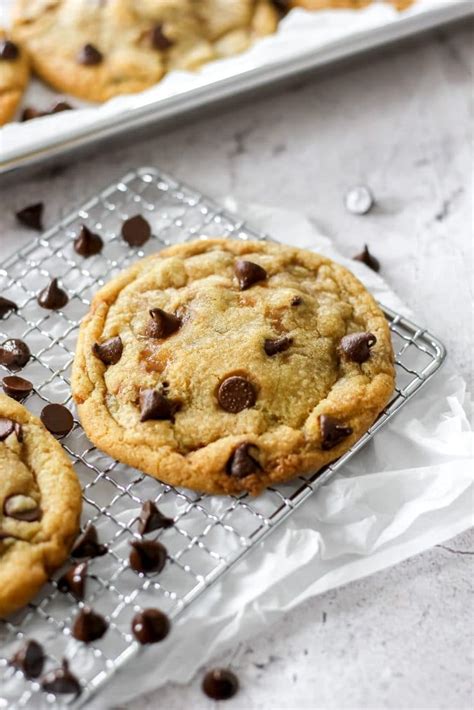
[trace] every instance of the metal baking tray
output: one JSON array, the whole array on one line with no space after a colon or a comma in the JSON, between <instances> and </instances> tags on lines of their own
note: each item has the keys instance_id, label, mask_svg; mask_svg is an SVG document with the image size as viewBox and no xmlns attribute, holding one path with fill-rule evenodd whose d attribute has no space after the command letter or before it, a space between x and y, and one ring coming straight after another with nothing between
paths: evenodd
<instances>
[{"instance_id":1,"label":"metal baking tray","mask_svg":"<svg viewBox=\"0 0 474 710\"><path fill-rule=\"evenodd\" d=\"M41 691L39 682L27 680L7 663L24 638L33 638L42 643L48 655L46 670L59 666L63 656L69 657L71 670L79 675L84 689L74 706L86 703L132 657L142 651L130 632L130 618L143 607L160 607L173 621L217 580L288 517L375 435L405 404L421 390L440 367L447 353L439 340L424 329L389 309L385 309L396 355L397 384L393 398L368 432L341 458L314 475L303 475L254 497L244 494L233 497L201 495L184 488L173 488L116 461L96 449L87 439L78 421L70 393L71 368L79 325L96 290L134 260L167 246L201 236L223 236L244 240L269 238L206 197L156 169L147 167L132 171L64 218L60 223L10 257L0 270L0 292L19 304L19 310L0 320L0 342L9 337L24 338L34 355L23 374L34 383L34 392L24 401L28 409L38 414L46 403L59 402L70 408L75 417L74 429L60 441L73 462L83 488L82 525L95 524L101 542L108 545L108 555L89 561L87 603L107 617L110 627L104 638L87 646L71 638L71 621L83 604L58 590L57 580L67 565L57 572L30 604L0 624L0 707L50 707L54 699ZM138 537L136 525L142 503L149 499L156 501L161 511L175 519L175 526L156 534L168 550L166 567L160 574L138 575L128 566L128 542ZM143 249L130 249L120 236L122 220L138 212L144 214L152 226L154 235ZM60 311L46 311L38 307L36 295L53 276L59 277L70 296L69 303ZM102 236L105 243L103 253L84 260L72 248L73 237L82 223ZM157 653L157 663L173 638L172 630L167 640L147 653Z\"/></svg>"},{"instance_id":2,"label":"metal baking tray","mask_svg":"<svg viewBox=\"0 0 474 710\"><path fill-rule=\"evenodd\" d=\"M257 92L282 82L288 83L305 73L325 68L359 54L381 48L455 21L463 20L474 15L474 3L470 0L452 0L448 3L412 15L403 13L394 21L380 27L359 31L331 41L314 51L304 52L290 60L284 59L254 66L250 69L228 78L214 81L203 86L190 87L173 96L125 110L112 121L108 118L99 118L90 126L68 138L51 135L33 150L19 150L8 158L2 158L2 133L0 129L0 177L9 176L22 169L34 169L39 166L54 162L72 152L86 152L99 143L126 134L128 138L137 136L151 126L157 128L172 124L219 102L235 100L245 95Z\"/></svg>"}]
</instances>

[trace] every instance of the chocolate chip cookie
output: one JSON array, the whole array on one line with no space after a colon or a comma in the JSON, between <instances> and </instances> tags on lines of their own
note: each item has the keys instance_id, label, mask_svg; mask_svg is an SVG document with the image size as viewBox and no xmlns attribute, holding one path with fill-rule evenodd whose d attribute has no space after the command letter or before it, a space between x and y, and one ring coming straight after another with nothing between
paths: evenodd
<instances>
[{"instance_id":1,"label":"chocolate chip cookie","mask_svg":"<svg viewBox=\"0 0 474 710\"><path fill-rule=\"evenodd\" d=\"M0 28L0 125L2 125L11 119L20 101L29 78L29 63L25 52L5 31Z\"/></svg>"},{"instance_id":2,"label":"chocolate chip cookie","mask_svg":"<svg viewBox=\"0 0 474 710\"><path fill-rule=\"evenodd\" d=\"M393 352L386 318L370 294L347 269L317 254L273 243L218 239L204 239L168 248L135 264L99 291L81 326L73 373L73 393L85 431L97 446L114 457L168 483L213 493L259 492L267 486L305 472L313 472L340 456L370 427L391 396L394 386Z\"/></svg>"},{"instance_id":3,"label":"chocolate chip cookie","mask_svg":"<svg viewBox=\"0 0 474 710\"><path fill-rule=\"evenodd\" d=\"M34 596L53 570L64 562L79 528L79 518L81 510L81 489L71 463L59 444L46 430L38 419L27 411L21 404L4 395L0 395L0 617L4 617L23 606Z\"/></svg>"},{"instance_id":4,"label":"chocolate chip cookie","mask_svg":"<svg viewBox=\"0 0 474 710\"><path fill-rule=\"evenodd\" d=\"M290 7L302 7L309 10L338 9L352 9L354 10L361 9L371 4L374 0L289 0L288 5ZM416 0L386 0L386 2L391 3L397 10L401 11L408 8Z\"/></svg>"},{"instance_id":5,"label":"chocolate chip cookie","mask_svg":"<svg viewBox=\"0 0 474 710\"><path fill-rule=\"evenodd\" d=\"M115 95L140 91L156 83L170 69L195 69L206 61L242 51L257 37L274 32L279 16L269 0L207 0L199 3L189 0L17 0L14 10L14 33L27 47L35 70L45 80L58 90L92 101L103 101Z\"/></svg>"}]
</instances>

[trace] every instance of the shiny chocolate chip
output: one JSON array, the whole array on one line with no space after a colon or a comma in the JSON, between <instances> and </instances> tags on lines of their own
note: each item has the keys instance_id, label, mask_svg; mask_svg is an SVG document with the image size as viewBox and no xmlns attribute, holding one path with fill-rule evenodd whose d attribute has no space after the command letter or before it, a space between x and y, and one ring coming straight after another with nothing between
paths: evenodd
<instances>
[{"instance_id":1,"label":"shiny chocolate chip","mask_svg":"<svg viewBox=\"0 0 474 710\"><path fill-rule=\"evenodd\" d=\"M12 311L17 311L18 307L16 303L4 297L0 297L0 318L6 315Z\"/></svg>"},{"instance_id":2,"label":"shiny chocolate chip","mask_svg":"<svg viewBox=\"0 0 474 710\"><path fill-rule=\"evenodd\" d=\"M0 61L13 61L17 59L20 55L20 51L17 45L13 42L7 39L3 39L5 40L0 40Z\"/></svg>"},{"instance_id":3,"label":"shiny chocolate chip","mask_svg":"<svg viewBox=\"0 0 474 710\"><path fill-rule=\"evenodd\" d=\"M123 351L123 344L120 335L107 340L100 344L95 342L92 349L94 355L106 365L113 365L120 361Z\"/></svg>"},{"instance_id":4,"label":"shiny chocolate chip","mask_svg":"<svg viewBox=\"0 0 474 710\"><path fill-rule=\"evenodd\" d=\"M141 417L139 421L144 422L150 420L174 421L174 414L175 414L179 407L179 403L170 399L164 394L152 389L147 389L140 392L139 401Z\"/></svg>"},{"instance_id":5,"label":"shiny chocolate chip","mask_svg":"<svg viewBox=\"0 0 474 710\"><path fill-rule=\"evenodd\" d=\"M353 214L360 215L365 215L371 210L374 204L374 198L372 193L369 188L363 185L358 185L348 190L345 196L344 201L347 210Z\"/></svg>"},{"instance_id":6,"label":"shiny chocolate chip","mask_svg":"<svg viewBox=\"0 0 474 710\"><path fill-rule=\"evenodd\" d=\"M77 56L77 62L85 66L95 66L100 64L103 60L103 55L92 43L87 43L79 52Z\"/></svg>"},{"instance_id":7,"label":"shiny chocolate chip","mask_svg":"<svg viewBox=\"0 0 474 710\"><path fill-rule=\"evenodd\" d=\"M151 228L148 222L140 215L136 215L124 221L121 232L123 238L130 246L137 247L143 246L149 239L151 235Z\"/></svg>"},{"instance_id":8,"label":"shiny chocolate chip","mask_svg":"<svg viewBox=\"0 0 474 710\"><path fill-rule=\"evenodd\" d=\"M153 501L149 500L144 503L139 517L138 528L139 533L143 535L156 530L171 527L174 523L173 519L164 516L158 509L156 505Z\"/></svg>"},{"instance_id":9,"label":"shiny chocolate chip","mask_svg":"<svg viewBox=\"0 0 474 710\"><path fill-rule=\"evenodd\" d=\"M28 640L15 654L10 661L10 665L22 671L26 678L32 679L40 676L43 670L45 658L43 647L39 643L34 640Z\"/></svg>"},{"instance_id":10,"label":"shiny chocolate chip","mask_svg":"<svg viewBox=\"0 0 474 710\"><path fill-rule=\"evenodd\" d=\"M29 522L39 521L42 516L42 512L37 502L30 496L22 494L12 494L5 499L3 507L3 514L6 516L20 521Z\"/></svg>"},{"instance_id":11,"label":"shiny chocolate chip","mask_svg":"<svg viewBox=\"0 0 474 710\"><path fill-rule=\"evenodd\" d=\"M236 261L234 269L236 275L239 283L240 290L245 290L249 288L257 282L264 281L267 277L267 273L263 267L253 262L240 259Z\"/></svg>"},{"instance_id":12,"label":"shiny chocolate chip","mask_svg":"<svg viewBox=\"0 0 474 710\"><path fill-rule=\"evenodd\" d=\"M380 268L380 263L377 258L374 257L369 251L369 250L366 244L363 251L359 254L353 257L353 259L361 262L376 272L379 272Z\"/></svg>"},{"instance_id":13,"label":"shiny chocolate chip","mask_svg":"<svg viewBox=\"0 0 474 710\"><path fill-rule=\"evenodd\" d=\"M14 432L15 423L11 420L7 418L0 417L0 441L3 441Z\"/></svg>"},{"instance_id":14,"label":"shiny chocolate chip","mask_svg":"<svg viewBox=\"0 0 474 710\"><path fill-rule=\"evenodd\" d=\"M132 618L132 631L136 639L142 644L151 644L159 642L165 639L169 633L170 629L170 622L168 618L164 613L157 609L150 608L138 613Z\"/></svg>"},{"instance_id":15,"label":"shiny chocolate chip","mask_svg":"<svg viewBox=\"0 0 474 710\"><path fill-rule=\"evenodd\" d=\"M33 385L29 380L15 375L2 377L2 386L5 394L18 401L21 401L29 395L33 389Z\"/></svg>"},{"instance_id":16,"label":"shiny chocolate chip","mask_svg":"<svg viewBox=\"0 0 474 710\"><path fill-rule=\"evenodd\" d=\"M107 547L99 543L98 538L97 531L94 525L88 525L84 531L78 536L71 550L71 556L75 558L91 558L103 556L107 553Z\"/></svg>"},{"instance_id":17,"label":"shiny chocolate chip","mask_svg":"<svg viewBox=\"0 0 474 710\"><path fill-rule=\"evenodd\" d=\"M62 308L68 303L69 298L66 292L58 286L58 278L53 278L50 282L39 294L37 300L40 306L46 309L55 310Z\"/></svg>"},{"instance_id":18,"label":"shiny chocolate chip","mask_svg":"<svg viewBox=\"0 0 474 710\"><path fill-rule=\"evenodd\" d=\"M28 346L24 341L17 339L9 339L0 346L0 364L5 366L11 370L16 370L20 369L26 365L31 357L31 353Z\"/></svg>"},{"instance_id":19,"label":"shiny chocolate chip","mask_svg":"<svg viewBox=\"0 0 474 710\"><path fill-rule=\"evenodd\" d=\"M273 356L277 354L285 351L289 349L293 342L293 338L287 336L283 336L276 339L265 339L264 343L264 347L265 353L269 356Z\"/></svg>"},{"instance_id":20,"label":"shiny chocolate chip","mask_svg":"<svg viewBox=\"0 0 474 710\"><path fill-rule=\"evenodd\" d=\"M105 618L88 607L84 607L75 618L72 628L72 634L76 639L85 643L90 643L103 637L108 628L108 624Z\"/></svg>"},{"instance_id":21,"label":"shiny chocolate chip","mask_svg":"<svg viewBox=\"0 0 474 710\"><path fill-rule=\"evenodd\" d=\"M343 337L340 342L340 350L348 359L357 363L361 364L368 360L370 356L370 350L377 341L376 337L374 334L367 332L360 332L358 333L352 333Z\"/></svg>"},{"instance_id":22,"label":"shiny chocolate chip","mask_svg":"<svg viewBox=\"0 0 474 710\"><path fill-rule=\"evenodd\" d=\"M247 408L251 407L255 404L257 397L257 393L253 384L248 380L241 376L231 376L222 381L219 387L217 395L218 401L221 407L226 411L232 413L237 413Z\"/></svg>"},{"instance_id":23,"label":"shiny chocolate chip","mask_svg":"<svg viewBox=\"0 0 474 710\"><path fill-rule=\"evenodd\" d=\"M76 696L80 695L82 690L79 682L75 675L70 672L68 662L64 659L61 667L54 670L45 675L41 682L42 689L46 692L56 694L73 694Z\"/></svg>"},{"instance_id":24,"label":"shiny chocolate chip","mask_svg":"<svg viewBox=\"0 0 474 710\"><path fill-rule=\"evenodd\" d=\"M153 27L151 34L151 41L153 48L163 51L168 50L174 43L166 35L163 30L163 24L158 24Z\"/></svg>"},{"instance_id":25,"label":"shiny chocolate chip","mask_svg":"<svg viewBox=\"0 0 474 710\"><path fill-rule=\"evenodd\" d=\"M343 441L346 438L351 435L353 431L351 427L346 426L342 424L334 417L327 415L321 415L319 419L322 443L322 450L329 450L333 448Z\"/></svg>"},{"instance_id":26,"label":"shiny chocolate chip","mask_svg":"<svg viewBox=\"0 0 474 710\"><path fill-rule=\"evenodd\" d=\"M42 223L42 218L44 207L44 203L40 202L39 203L35 203L24 208L16 213L16 217L21 224L27 227L41 232L43 228Z\"/></svg>"},{"instance_id":27,"label":"shiny chocolate chip","mask_svg":"<svg viewBox=\"0 0 474 710\"><path fill-rule=\"evenodd\" d=\"M293 297L291 301L291 306L296 307L302 304L303 302L303 300L301 296L297 295Z\"/></svg>"},{"instance_id":28,"label":"shiny chocolate chip","mask_svg":"<svg viewBox=\"0 0 474 710\"><path fill-rule=\"evenodd\" d=\"M156 572L160 572L165 565L167 552L165 547L160 543L156 541L143 540L141 541L132 541L130 544L132 548L129 557L130 567L137 572L143 573Z\"/></svg>"},{"instance_id":29,"label":"shiny chocolate chip","mask_svg":"<svg viewBox=\"0 0 474 710\"><path fill-rule=\"evenodd\" d=\"M216 668L207 672L203 678L202 687L203 692L210 698L214 700L225 700L229 699L235 695L239 688L239 682L237 677L230 669Z\"/></svg>"},{"instance_id":30,"label":"shiny chocolate chip","mask_svg":"<svg viewBox=\"0 0 474 710\"><path fill-rule=\"evenodd\" d=\"M94 233L84 225L83 225L80 230L74 241L74 249L76 253L85 258L88 258L101 252L103 248L103 240L98 234Z\"/></svg>"},{"instance_id":31,"label":"shiny chocolate chip","mask_svg":"<svg viewBox=\"0 0 474 710\"><path fill-rule=\"evenodd\" d=\"M227 474L236 478L244 478L252 474L257 473L262 470L261 466L256 457L258 451L257 447L249 443L242 443L234 450L227 463L226 470Z\"/></svg>"},{"instance_id":32,"label":"shiny chocolate chip","mask_svg":"<svg viewBox=\"0 0 474 710\"><path fill-rule=\"evenodd\" d=\"M77 600L84 600L86 582L87 568L87 562L82 562L68 569L58 580L58 588L63 592L70 592Z\"/></svg>"},{"instance_id":33,"label":"shiny chocolate chip","mask_svg":"<svg viewBox=\"0 0 474 710\"><path fill-rule=\"evenodd\" d=\"M159 308L155 308L149 311L151 319L146 328L146 336L153 338L164 338L176 332L180 327L182 322L180 318L171 313L165 311Z\"/></svg>"},{"instance_id":34,"label":"shiny chocolate chip","mask_svg":"<svg viewBox=\"0 0 474 710\"><path fill-rule=\"evenodd\" d=\"M61 437L67 435L71 430L74 424L74 420L70 411L64 405L53 403L45 406L42 410L40 416L41 420L50 433L56 436Z\"/></svg>"}]
</instances>

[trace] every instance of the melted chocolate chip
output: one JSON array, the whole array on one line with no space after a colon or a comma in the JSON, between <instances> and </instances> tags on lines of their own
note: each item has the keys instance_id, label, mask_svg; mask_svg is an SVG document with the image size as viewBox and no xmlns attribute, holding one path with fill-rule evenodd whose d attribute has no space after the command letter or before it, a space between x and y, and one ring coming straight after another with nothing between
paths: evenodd
<instances>
[{"instance_id":1,"label":"melted chocolate chip","mask_svg":"<svg viewBox=\"0 0 474 710\"><path fill-rule=\"evenodd\" d=\"M120 336L116 336L107 340L100 344L95 342L92 349L94 355L98 358L106 365L114 365L120 360L123 350L123 345Z\"/></svg>"},{"instance_id":2,"label":"melted chocolate chip","mask_svg":"<svg viewBox=\"0 0 474 710\"><path fill-rule=\"evenodd\" d=\"M58 580L58 588L63 592L70 592L77 600L84 600L85 591L87 568L87 562L82 562L68 569Z\"/></svg>"},{"instance_id":3,"label":"melted chocolate chip","mask_svg":"<svg viewBox=\"0 0 474 710\"><path fill-rule=\"evenodd\" d=\"M158 24L152 29L151 34L151 41L153 48L164 51L170 48L174 43L167 37L163 31L163 24Z\"/></svg>"},{"instance_id":4,"label":"melted chocolate chip","mask_svg":"<svg viewBox=\"0 0 474 710\"><path fill-rule=\"evenodd\" d=\"M0 441L4 441L8 436L13 433L15 423L11 420L0 416Z\"/></svg>"},{"instance_id":5,"label":"melted chocolate chip","mask_svg":"<svg viewBox=\"0 0 474 710\"><path fill-rule=\"evenodd\" d=\"M235 695L239 688L239 684L238 679L234 673L228 669L216 668L207 672L203 678L202 687L203 692L210 698L214 700L224 700L229 699Z\"/></svg>"},{"instance_id":6,"label":"melted chocolate chip","mask_svg":"<svg viewBox=\"0 0 474 710\"><path fill-rule=\"evenodd\" d=\"M182 323L180 318L159 308L156 308L149 311L152 320L147 324L146 335L152 338L164 338L176 332L180 327Z\"/></svg>"},{"instance_id":7,"label":"melted chocolate chip","mask_svg":"<svg viewBox=\"0 0 474 710\"><path fill-rule=\"evenodd\" d=\"M142 540L144 541L132 541L130 544L132 548L129 557L130 567L137 572L145 573L152 572L160 572L166 564L166 548L160 543L156 541Z\"/></svg>"},{"instance_id":8,"label":"melted chocolate chip","mask_svg":"<svg viewBox=\"0 0 474 710\"><path fill-rule=\"evenodd\" d=\"M247 408L251 407L255 404L257 397L256 389L250 381L240 376L232 376L227 378L220 384L217 395L220 406L226 411L232 413L237 413Z\"/></svg>"},{"instance_id":9,"label":"melted chocolate chip","mask_svg":"<svg viewBox=\"0 0 474 710\"><path fill-rule=\"evenodd\" d=\"M140 392L139 400L141 416L140 421L144 422L148 420L152 420L173 421L175 413L179 407L179 403L175 401L168 399L167 396L155 390L147 389Z\"/></svg>"},{"instance_id":10,"label":"melted chocolate chip","mask_svg":"<svg viewBox=\"0 0 474 710\"><path fill-rule=\"evenodd\" d=\"M12 534L2 530L0 530L0 541L10 539L19 540L22 539Z\"/></svg>"},{"instance_id":11,"label":"melted chocolate chip","mask_svg":"<svg viewBox=\"0 0 474 710\"><path fill-rule=\"evenodd\" d=\"M24 341L17 339L9 339L0 346L0 364L5 366L12 370L16 370L20 369L26 365L31 357L31 353L27 345Z\"/></svg>"},{"instance_id":12,"label":"melted chocolate chip","mask_svg":"<svg viewBox=\"0 0 474 710\"><path fill-rule=\"evenodd\" d=\"M302 304L303 302L303 300L301 296L296 295L296 296L293 297L291 301L291 306L296 307Z\"/></svg>"},{"instance_id":13,"label":"melted chocolate chip","mask_svg":"<svg viewBox=\"0 0 474 710\"><path fill-rule=\"evenodd\" d=\"M17 59L20 55L20 51L17 45L13 42L9 40L5 39L6 40L0 40L0 61L12 61Z\"/></svg>"},{"instance_id":14,"label":"melted chocolate chip","mask_svg":"<svg viewBox=\"0 0 474 710\"><path fill-rule=\"evenodd\" d=\"M377 339L372 333L366 332L360 332L358 333L352 333L343 337L340 342L340 349L348 359L357 363L361 364L369 359L370 355L370 348L376 343Z\"/></svg>"},{"instance_id":15,"label":"melted chocolate chip","mask_svg":"<svg viewBox=\"0 0 474 710\"><path fill-rule=\"evenodd\" d=\"M22 401L33 389L33 384L28 380L18 376L13 375L11 376L5 376L2 380L2 386L5 393L9 396L18 401Z\"/></svg>"},{"instance_id":16,"label":"melted chocolate chip","mask_svg":"<svg viewBox=\"0 0 474 710\"><path fill-rule=\"evenodd\" d=\"M130 246L137 247L143 246L149 239L151 235L151 228L148 222L139 214L124 221L121 232L123 238Z\"/></svg>"},{"instance_id":17,"label":"melted chocolate chip","mask_svg":"<svg viewBox=\"0 0 474 710\"><path fill-rule=\"evenodd\" d=\"M97 531L94 525L88 525L84 531L78 536L71 550L71 556L75 558L91 558L103 556L107 553L107 547L98 542L98 538Z\"/></svg>"},{"instance_id":18,"label":"melted chocolate chip","mask_svg":"<svg viewBox=\"0 0 474 710\"><path fill-rule=\"evenodd\" d=\"M43 228L42 223L42 218L44 206L43 202L39 202L26 207L16 213L16 216L19 222L25 226L38 231L42 231Z\"/></svg>"},{"instance_id":19,"label":"melted chocolate chip","mask_svg":"<svg viewBox=\"0 0 474 710\"><path fill-rule=\"evenodd\" d=\"M72 627L72 634L76 639L86 643L90 643L103 637L108 628L108 623L102 615L96 613L87 607L84 607L77 616Z\"/></svg>"},{"instance_id":20,"label":"melted chocolate chip","mask_svg":"<svg viewBox=\"0 0 474 710\"><path fill-rule=\"evenodd\" d=\"M29 496L21 494L12 494L5 499L3 507L3 514L6 516L20 521L29 522L39 521L42 516L42 512L35 500Z\"/></svg>"},{"instance_id":21,"label":"melted chocolate chip","mask_svg":"<svg viewBox=\"0 0 474 710\"><path fill-rule=\"evenodd\" d=\"M16 303L6 298L0 296L0 317L3 317L11 311L17 311L18 307Z\"/></svg>"},{"instance_id":22,"label":"melted chocolate chip","mask_svg":"<svg viewBox=\"0 0 474 710\"><path fill-rule=\"evenodd\" d=\"M95 255L101 252L103 248L103 240L98 234L94 233L83 224L79 233L74 241L74 249L76 253L85 258Z\"/></svg>"},{"instance_id":23,"label":"melted chocolate chip","mask_svg":"<svg viewBox=\"0 0 474 710\"><path fill-rule=\"evenodd\" d=\"M40 306L46 309L54 310L62 308L68 303L69 298L66 292L58 286L58 278L53 278L49 284L39 293L37 300Z\"/></svg>"},{"instance_id":24,"label":"melted chocolate chip","mask_svg":"<svg viewBox=\"0 0 474 710\"><path fill-rule=\"evenodd\" d=\"M30 679L37 678L41 675L43 669L45 658L44 651L41 645L34 640L28 640L15 654L10 660L10 664L24 673L25 677Z\"/></svg>"},{"instance_id":25,"label":"melted chocolate chip","mask_svg":"<svg viewBox=\"0 0 474 710\"><path fill-rule=\"evenodd\" d=\"M142 644L150 644L162 641L169 634L170 628L170 622L167 616L162 612L157 609L150 608L136 614L132 620L132 631L137 640Z\"/></svg>"},{"instance_id":26,"label":"melted chocolate chip","mask_svg":"<svg viewBox=\"0 0 474 710\"><path fill-rule=\"evenodd\" d=\"M359 254L353 257L353 259L361 262L367 265L368 267L377 272L380 270L380 263L369 251L369 250L366 244L363 251Z\"/></svg>"},{"instance_id":27,"label":"melted chocolate chip","mask_svg":"<svg viewBox=\"0 0 474 710\"><path fill-rule=\"evenodd\" d=\"M158 509L154 502L149 500L144 503L139 517L138 530L141 535L146 534L155 530L172 527L174 523L173 519L164 516Z\"/></svg>"},{"instance_id":28,"label":"melted chocolate chip","mask_svg":"<svg viewBox=\"0 0 474 710\"><path fill-rule=\"evenodd\" d=\"M103 55L93 44L87 43L79 52L77 56L77 62L85 66L94 66L102 63L103 59Z\"/></svg>"},{"instance_id":29,"label":"melted chocolate chip","mask_svg":"<svg viewBox=\"0 0 474 710\"><path fill-rule=\"evenodd\" d=\"M277 354L285 351L289 349L293 342L293 338L287 336L283 336L277 339L265 339L264 343L264 347L265 353L269 356L273 356Z\"/></svg>"},{"instance_id":30,"label":"melted chocolate chip","mask_svg":"<svg viewBox=\"0 0 474 710\"><path fill-rule=\"evenodd\" d=\"M333 448L346 438L351 435L353 431L352 428L342 425L338 420L331 416L327 415L321 415L319 418L320 428L322 440L322 450L329 450Z\"/></svg>"},{"instance_id":31,"label":"melted chocolate chip","mask_svg":"<svg viewBox=\"0 0 474 710\"><path fill-rule=\"evenodd\" d=\"M50 672L42 679L41 685L43 690L50 693L59 694L73 694L76 696L80 695L82 689L78 679L70 672L68 662L64 659L61 667Z\"/></svg>"},{"instance_id":32,"label":"melted chocolate chip","mask_svg":"<svg viewBox=\"0 0 474 710\"><path fill-rule=\"evenodd\" d=\"M267 273L263 267L253 262L240 259L236 261L234 269L236 275L239 283L240 290L246 290L256 283L265 280L267 277Z\"/></svg>"},{"instance_id":33,"label":"melted chocolate chip","mask_svg":"<svg viewBox=\"0 0 474 710\"><path fill-rule=\"evenodd\" d=\"M40 415L41 420L50 433L56 436L61 437L67 435L71 430L74 424L74 420L70 411L64 406L60 404L49 404L44 407Z\"/></svg>"},{"instance_id":34,"label":"melted chocolate chip","mask_svg":"<svg viewBox=\"0 0 474 710\"><path fill-rule=\"evenodd\" d=\"M252 449L254 452L258 451L257 447L249 443L241 443L234 451L228 461L226 468L227 474L236 478L242 478L261 471L261 467L258 461L251 453Z\"/></svg>"}]
</instances>

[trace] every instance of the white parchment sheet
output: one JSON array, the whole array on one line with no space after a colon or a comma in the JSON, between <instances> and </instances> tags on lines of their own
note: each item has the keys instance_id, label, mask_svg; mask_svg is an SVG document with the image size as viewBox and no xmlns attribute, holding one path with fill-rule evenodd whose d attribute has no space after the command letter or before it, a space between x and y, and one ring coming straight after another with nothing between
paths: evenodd
<instances>
[{"instance_id":1,"label":"white parchment sheet","mask_svg":"<svg viewBox=\"0 0 474 710\"><path fill-rule=\"evenodd\" d=\"M462 378L451 369L448 362L420 393L376 435L373 441L351 459L333 479L321 488L269 537L191 606L175 624L169 637L163 643L144 651L114 678L90 707L101 708L126 701L139 694L150 691L168 682L187 683L200 668L227 648L276 624L283 614L310 597L392 565L462 532L473 524L473 435L467 414L470 408ZM381 277L362 264L344 259L307 219L294 213L261 207L238 205L238 212L280 241L319 251L351 268L380 302L408 316L412 315ZM80 658L75 658L74 669L80 672ZM236 207L232 200L227 200L227 208Z\"/></svg>"}]
</instances>

